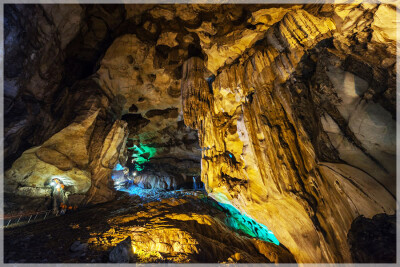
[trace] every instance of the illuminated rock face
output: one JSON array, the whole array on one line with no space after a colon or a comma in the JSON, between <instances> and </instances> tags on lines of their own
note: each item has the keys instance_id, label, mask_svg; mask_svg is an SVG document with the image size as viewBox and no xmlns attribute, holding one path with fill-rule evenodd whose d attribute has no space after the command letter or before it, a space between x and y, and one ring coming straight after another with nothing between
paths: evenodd
<instances>
[{"instance_id":1,"label":"illuminated rock face","mask_svg":"<svg viewBox=\"0 0 400 267\"><path fill-rule=\"evenodd\" d=\"M164 33L154 45L150 45L149 39L136 37L142 33L127 34L126 24L120 25L124 18L124 5L108 6L69 6L66 10L57 6L35 6L36 16L25 6L9 5L7 11L8 26L6 50L8 70L6 80L6 104L5 145L7 193L42 198L41 204L30 209L47 209L49 204L43 200L49 197L51 190L49 183L52 176L61 176L68 180L70 196L81 204L92 204L112 200L115 193L110 173L117 162L135 167L131 159L138 161L141 169L145 163L148 171L161 167L174 170L184 180L191 175L200 175L200 153L196 131L184 126L181 115L180 80L180 66L187 54L190 37L185 42L175 33ZM45 30L40 36L19 34L28 26L23 16L29 17L35 23L27 29L33 33L36 26ZM160 57L164 46L174 46L173 38L177 38L182 45L169 53L169 59L164 61ZM24 43L32 43L32 47L25 48L25 53L32 52L32 56L20 59L20 50ZM98 113L88 126L76 128L95 111ZM119 37L111 36L117 28L122 32ZM21 71L17 65L21 60L26 60ZM32 153L32 147L37 147L39 152ZM46 49L37 50L46 43ZM30 63L33 65L32 70L26 66ZM153 181L157 176L149 174ZM54 34L58 30L60 36ZM138 146L133 147L132 142Z\"/></svg>"},{"instance_id":2,"label":"illuminated rock face","mask_svg":"<svg viewBox=\"0 0 400 267\"><path fill-rule=\"evenodd\" d=\"M373 65L378 58L371 55L378 50L385 54L388 63L395 53L389 29L380 34L386 38L372 41L362 40L362 33L359 41L369 45L354 48L349 31L355 29L356 16L348 16L343 19L318 18L302 10L294 10L285 14L279 22L267 30L264 41L240 56L238 62L221 68L212 85L213 96L208 101L212 106L207 110L196 110L197 103L203 101L203 87L199 86L183 100L184 105L185 123L199 128L200 145L205 149L202 155L202 179L209 193L219 201L231 203L271 229L282 243L289 248L299 262L347 262L351 260L347 239L347 233L354 218L361 214L370 217L381 212L393 214L395 210L395 122L392 116L393 110L394 69L384 64ZM379 8L363 5L359 7L349 6L347 12L360 15L371 14L363 25L364 31L371 27L372 17L380 18L383 12L396 12L388 7ZM192 83L201 84L206 80L200 81L201 73L187 78L195 77ZM342 14L344 6L338 6L329 12ZM196 111L197 116L189 116L192 109ZM185 79L182 84L191 84ZM197 66L193 73L202 68Z\"/></svg>"},{"instance_id":3,"label":"illuminated rock face","mask_svg":"<svg viewBox=\"0 0 400 267\"><path fill-rule=\"evenodd\" d=\"M125 208L123 213L118 212L111 218L107 219L107 224L110 229L101 233L92 232L88 243L94 247L108 249L123 240L127 236L131 236L133 252L139 257L137 261L151 262L151 254L155 260L164 258L180 263L195 263L199 262L216 263L247 263L294 263L293 256L283 247L273 243L253 238L242 224L243 218L232 217L212 200L200 199L190 196L189 197L173 198L164 199L158 202L143 203L140 212L128 212ZM232 229L238 230L235 234ZM128 210L133 208L128 206ZM236 227L232 227L235 222ZM256 224L250 226L257 227Z\"/></svg>"},{"instance_id":4,"label":"illuminated rock face","mask_svg":"<svg viewBox=\"0 0 400 267\"><path fill-rule=\"evenodd\" d=\"M99 109L91 114L81 122L74 122L53 136L39 147L35 147L24 152L22 156L13 163L12 168L5 173L5 193L15 194L21 196L30 197L49 198L51 194L50 182L55 178L59 179L66 186L65 190L69 193L71 205L82 205L86 203L99 203L113 198L115 194L111 181L111 173L126 145L127 129L126 121L115 121L104 140L97 140L93 137L99 134L99 128L94 128L99 113ZM100 149L101 153L94 153L93 148L100 145ZM47 206L43 203L35 209L45 209ZM71 139L71 142L64 142Z\"/></svg>"},{"instance_id":5,"label":"illuminated rock face","mask_svg":"<svg viewBox=\"0 0 400 267\"><path fill-rule=\"evenodd\" d=\"M203 194L197 195L182 191L176 192L159 192L141 197L118 193L117 198L107 203L90 207L81 212L75 212L65 216L58 216L40 223L6 230L4 239L6 243L4 255L4 260L8 263L25 260L31 262L47 262L93 263L122 262L155 263L295 263L293 255L284 246L265 241L261 238L255 238L251 230L261 230L261 226L254 222L247 224L248 218L233 216L212 199L206 198ZM28 248L22 256L17 253L25 243ZM81 257L84 252L86 257Z\"/></svg>"},{"instance_id":6,"label":"illuminated rock face","mask_svg":"<svg viewBox=\"0 0 400 267\"><path fill-rule=\"evenodd\" d=\"M101 62L100 68L96 74L96 78L102 89L114 98L114 102L120 109L121 118L127 122L129 131L127 153L128 153L127 166L133 171L144 171L137 182L146 187L152 185L158 188L173 189L179 184L186 182L186 176L200 175L200 153L196 131L184 126L182 119L182 112L180 92L180 78L170 71L172 66L187 56L187 51L180 50L176 51L181 57L173 59L178 61L172 65L160 60L158 50L163 46L175 47L177 34L168 32L160 35L156 45L149 45L142 41L136 34L126 34L116 39L110 46Z\"/></svg>"}]
</instances>

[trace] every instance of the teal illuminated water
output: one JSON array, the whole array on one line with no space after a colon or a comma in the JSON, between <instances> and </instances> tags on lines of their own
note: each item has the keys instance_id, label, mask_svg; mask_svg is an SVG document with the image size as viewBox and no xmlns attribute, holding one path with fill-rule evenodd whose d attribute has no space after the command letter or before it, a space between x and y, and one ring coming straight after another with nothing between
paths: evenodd
<instances>
[{"instance_id":1,"label":"teal illuminated water","mask_svg":"<svg viewBox=\"0 0 400 267\"><path fill-rule=\"evenodd\" d=\"M279 241L271 231L264 225L257 222L253 219L245 214L241 212L232 205L229 202L223 194L212 194L212 198L206 197L202 199L208 205L210 205L224 212L226 216L225 222L230 228L248 235L252 237L279 245ZM149 195L149 190L152 195L157 195L157 190L153 190L143 189L135 185L129 185L131 186L119 188L119 190L128 192L132 195L137 195L141 197L145 197ZM123 170L123 168L119 163L113 170ZM174 192L169 192L172 193L169 197L173 197L173 193Z\"/></svg>"},{"instance_id":2,"label":"teal illuminated water","mask_svg":"<svg viewBox=\"0 0 400 267\"><path fill-rule=\"evenodd\" d=\"M271 231L264 225L257 222L245 214L241 212L232 205L231 204L208 200L207 202L213 206L221 209L225 212L226 216L226 224L231 228L237 231L242 232L250 236L264 241L273 243L279 246L279 241L275 236L272 231Z\"/></svg>"}]
</instances>

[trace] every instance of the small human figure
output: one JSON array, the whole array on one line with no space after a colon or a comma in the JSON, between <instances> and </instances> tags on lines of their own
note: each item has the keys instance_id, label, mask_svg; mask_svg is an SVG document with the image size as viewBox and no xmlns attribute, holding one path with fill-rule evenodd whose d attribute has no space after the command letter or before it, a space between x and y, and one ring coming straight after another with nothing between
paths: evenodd
<instances>
[{"instance_id":1,"label":"small human figure","mask_svg":"<svg viewBox=\"0 0 400 267\"><path fill-rule=\"evenodd\" d=\"M63 203L61 203L60 206L61 210L60 211L60 215L64 215L66 213L67 205Z\"/></svg>"}]
</instances>

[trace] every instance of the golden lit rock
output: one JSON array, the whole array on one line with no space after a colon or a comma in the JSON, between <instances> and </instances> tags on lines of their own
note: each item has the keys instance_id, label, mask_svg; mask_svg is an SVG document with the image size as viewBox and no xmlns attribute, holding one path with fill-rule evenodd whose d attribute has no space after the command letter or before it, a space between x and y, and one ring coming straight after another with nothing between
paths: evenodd
<instances>
[{"instance_id":1,"label":"golden lit rock","mask_svg":"<svg viewBox=\"0 0 400 267\"><path fill-rule=\"evenodd\" d=\"M278 84L288 81L304 56L304 50L310 49L322 40L331 37L336 27L333 20L326 18L319 19L303 10L299 9L285 13L277 24L266 32L266 47L247 52L239 62L223 68L213 82L213 99L208 102L213 105L208 114L196 116L197 120L204 122L198 126L201 146L208 149L203 152L202 165L202 178L210 194L219 201L228 201L277 232L278 239L289 246L291 251L300 262L347 261L351 258L347 248L343 246L333 247L326 244L343 244L352 219L360 214L372 214L351 205L355 201L364 207L374 207L376 213L383 212L394 213L394 200L384 187L376 184L380 191L381 199L372 201L365 199L361 200L349 199L339 202L340 196L344 194L338 186L333 192L325 181L334 174L318 171L319 164L309 137L292 109L293 104L288 89ZM357 179L363 179L356 169L347 169ZM349 214L347 218L338 219L345 210ZM188 111L194 107L186 104L183 109ZM338 31L348 31L344 23ZM276 39L277 32L285 38ZM343 167L335 166L339 173ZM346 175L336 179L345 179ZM375 201L382 201L377 206ZM348 12L356 12L349 8ZM208 64L213 59L209 57Z\"/></svg>"}]
</instances>

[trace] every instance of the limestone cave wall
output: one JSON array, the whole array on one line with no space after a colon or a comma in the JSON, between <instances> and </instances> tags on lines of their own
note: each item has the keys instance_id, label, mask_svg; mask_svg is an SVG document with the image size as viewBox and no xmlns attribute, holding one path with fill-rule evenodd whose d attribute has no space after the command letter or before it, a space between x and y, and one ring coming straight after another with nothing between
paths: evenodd
<instances>
[{"instance_id":1,"label":"limestone cave wall","mask_svg":"<svg viewBox=\"0 0 400 267\"><path fill-rule=\"evenodd\" d=\"M351 262L352 258L347 241L347 234L354 219L361 214L370 217L378 213L394 214L395 210L395 50L394 21L396 10L388 5L327 5L314 9L294 8L274 10L274 15L280 20L271 25L263 25L264 35L252 47L248 47L243 39L234 41L225 37L226 44L234 42L225 49L217 42L217 49L205 50L209 59L204 61L199 58L190 58L186 63L188 74L184 75L182 85L185 123L198 129L202 154L202 179L211 195L220 202L229 202L270 228L281 242L287 246L299 262ZM213 59L218 57L218 47L229 57L229 61L221 62L215 72ZM270 16L272 9L262 9L253 13L250 21ZM200 74L208 71L214 69L215 79L208 88L206 79Z\"/></svg>"}]
</instances>

